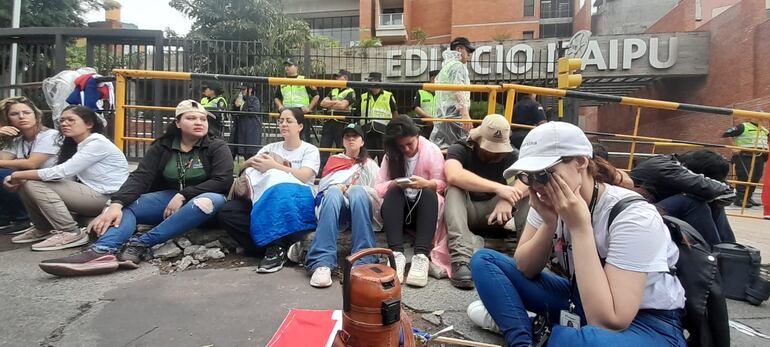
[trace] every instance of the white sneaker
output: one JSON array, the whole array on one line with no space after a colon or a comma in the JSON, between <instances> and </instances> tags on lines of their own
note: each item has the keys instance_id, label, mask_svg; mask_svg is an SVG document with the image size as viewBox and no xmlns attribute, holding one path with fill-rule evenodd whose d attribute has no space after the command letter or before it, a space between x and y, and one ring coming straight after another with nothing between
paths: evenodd
<instances>
[{"instance_id":1,"label":"white sneaker","mask_svg":"<svg viewBox=\"0 0 770 347\"><path fill-rule=\"evenodd\" d=\"M470 320L476 325L483 329L491 331L495 333L500 334L500 329L484 306L481 300L477 300L468 305L467 314Z\"/></svg>"},{"instance_id":2,"label":"white sneaker","mask_svg":"<svg viewBox=\"0 0 770 347\"><path fill-rule=\"evenodd\" d=\"M287 253L287 259L295 263L300 264L304 264L304 256L303 254L304 250L302 246L302 242L300 241L294 243L288 248Z\"/></svg>"},{"instance_id":3,"label":"white sneaker","mask_svg":"<svg viewBox=\"0 0 770 347\"><path fill-rule=\"evenodd\" d=\"M404 283L403 279L404 277L404 273L406 261L403 253L394 251L393 253L395 259L397 276L400 283Z\"/></svg>"},{"instance_id":4,"label":"white sneaker","mask_svg":"<svg viewBox=\"0 0 770 347\"><path fill-rule=\"evenodd\" d=\"M407 276L406 284L413 286L419 287L423 287L427 285L428 281L429 259L424 254L413 255L410 270Z\"/></svg>"},{"instance_id":5,"label":"white sneaker","mask_svg":"<svg viewBox=\"0 0 770 347\"><path fill-rule=\"evenodd\" d=\"M324 288L328 287L332 285L331 273L331 269L328 267L318 267L313 273L310 281L310 285L317 288Z\"/></svg>"}]
</instances>

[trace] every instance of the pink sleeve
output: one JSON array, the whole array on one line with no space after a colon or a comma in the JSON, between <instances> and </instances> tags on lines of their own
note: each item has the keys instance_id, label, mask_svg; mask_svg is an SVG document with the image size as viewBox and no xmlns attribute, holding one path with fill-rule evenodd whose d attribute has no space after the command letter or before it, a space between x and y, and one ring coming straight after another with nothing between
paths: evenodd
<instances>
[{"instance_id":1,"label":"pink sleeve","mask_svg":"<svg viewBox=\"0 0 770 347\"><path fill-rule=\"evenodd\" d=\"M377 176L375 185L375 189L380 197L383 198L387 191L392 181L389 177L388 172L388 163L387 156L384 156Z\"/></svg>"},{"instance_id":2,"label":"pink sleeve","mask_svg":"<svg viewBox=\"0 0 770 347\"><path fill-rule=\"evenodd\" d=\"M428 179L436 183L436 192L443 195L446 187L446 183L444 173L444 157L439 148L434 144L421 136L421 152L421 158L425 155L427 160L425 161L426 166L425 168L428 174Z\"/></svg>"}]
</instances>

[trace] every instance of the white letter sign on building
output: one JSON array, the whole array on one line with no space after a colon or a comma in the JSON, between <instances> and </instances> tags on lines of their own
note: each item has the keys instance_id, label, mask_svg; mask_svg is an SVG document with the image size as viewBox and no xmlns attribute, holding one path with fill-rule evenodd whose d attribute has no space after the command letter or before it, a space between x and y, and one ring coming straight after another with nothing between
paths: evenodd
<instances>
[{"instance_id":1,"label":"white letter sign on building","mask_svg":"<svg viewBox=\"0 0 770 347\"><path fill-rule=\"evenodd\" d=\"M603 36L591 37L583 56L583 77L593 77L654 76L664 74L668 76L682 76L703 75L708 74L709 34L701 32ZM515 79L524 74L528 79L544 78L555 73L555 63L558 58L558 44L566 45L568 40L542 39L543 40L512 41L503 43L489 42L475 43L477 49L472 56L468 67L471 73L471 79L492 80L508 80ZM388 82L427 80L427 71L440 68L441 52L447 46L433 45L415 46L390 46L368 49L367 54L371 57L383 57L360 66L361 73L376 71L383 72Z\"/></svg>"}]
</instances>

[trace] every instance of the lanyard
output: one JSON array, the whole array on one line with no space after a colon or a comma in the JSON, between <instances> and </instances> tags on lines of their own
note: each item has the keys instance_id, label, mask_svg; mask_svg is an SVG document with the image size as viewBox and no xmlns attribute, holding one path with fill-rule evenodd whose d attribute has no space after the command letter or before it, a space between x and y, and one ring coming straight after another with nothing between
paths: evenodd
<instances>
[{"instance_id":1,"label":"lanyard","mask_svg":"<svg viewBox=\"0 0 770 347\"><path fill-rule=\"evenodd\" d=\"M562 220L561 224L562 232L562 251L564 262L564 267L567 273L570 274L569 255L569 251L571 248L571 244L566 240L564 224ZM570 313L575 313L574 296L574 292L577 290L576 277L574 273L572 273L570 279L570 286L569 309ZM591 218L591 224L593 227L593 213L598 200L598 195L599 185L594 180L594 186L591 199L589 205L589 210Z\"/></svg>"},{"instance_id":2,"label":"lanyard","mask_svg":"<svg viewBox=\"0 0 770 347\"><path fill-rule=\"evenodd\" d=\"M177 169L178 177L179 191L181 191L185 188L186 184L186 173L188 169L192 167L193 159L195 156L195 150L193 150L192 154L189 159L184 165L182 162L182 156L183 154L180 150L177 154Z\"/></svg>"},{"instance_id":3,"label":"lanyard","mask_svg":"<svg viewBox=\"0 0 770 347\"><path fill-rule=\"evenodd\" d=\"M33 149L34 148L37 141L37 135L35 139L30 143L28 148L26 148L25 144L29 142L25 141L22 137L21 141L21 145L24 159L29 159L30 156Z\"/></svg>"}]
</instances>

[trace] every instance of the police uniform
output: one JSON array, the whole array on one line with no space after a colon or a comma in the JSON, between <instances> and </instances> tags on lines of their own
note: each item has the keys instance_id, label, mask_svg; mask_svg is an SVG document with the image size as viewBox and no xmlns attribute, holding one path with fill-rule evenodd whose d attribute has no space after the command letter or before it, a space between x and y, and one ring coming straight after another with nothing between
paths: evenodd
<instances>
[{"instance_id":1,"label":"police uniform","mask_svg":"<svg viewBox=\"0 0 770 347\"><path fill-rule=\"evenodd\" d=\"M746 148L768 149L768 129L751 122L744 122L730 129L723 134L723 137L733 137L735 146ZM735 165L735 170L738 180L758 183L762 175L765 164L768 158L768 154L749 151L740 151L733 156L732 161ZM746 185L736 185L736 204L742 201L746 189ZM749 195L749 207L758 204L750 200L755 190L755 186L748 187ZM752 178L749 181L749 174L753 157L755 157Z\"/></svg>"}]
</instances>

